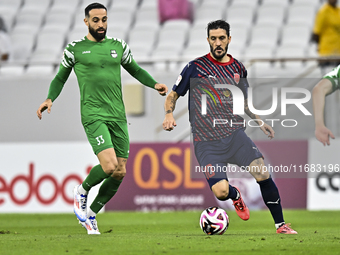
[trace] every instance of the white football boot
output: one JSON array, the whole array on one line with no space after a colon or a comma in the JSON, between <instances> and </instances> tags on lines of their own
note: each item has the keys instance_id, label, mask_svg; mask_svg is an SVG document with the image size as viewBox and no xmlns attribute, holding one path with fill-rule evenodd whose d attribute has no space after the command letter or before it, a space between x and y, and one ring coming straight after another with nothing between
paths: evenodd
<instances>
[{"instance_id":1,"label":"white football boot","mask_svg":"<svg viewBox=\"0 0 340 255\"><path fill-rule=\"evenodd\" d=\"M80 221L85 222L87 218L87 195L85 195L78 193L78 186L79 185L75 186L73 191L74 195L74 212L77 217Z\"/></svg>"}]
</instances>

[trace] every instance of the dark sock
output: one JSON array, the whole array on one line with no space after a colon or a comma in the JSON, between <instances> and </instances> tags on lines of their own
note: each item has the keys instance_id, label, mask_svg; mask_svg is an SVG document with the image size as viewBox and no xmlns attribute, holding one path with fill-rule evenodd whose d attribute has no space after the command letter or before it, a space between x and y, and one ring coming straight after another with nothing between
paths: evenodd
<instances>
[{"instance_id":1,"label":"dark sock","mask_svg":"<svg viewBox=\"0 0 340 255\"><path fill-rule=\"evenodd\" d=\"M234 187L229 184L229 191L228 196L224 199L220 199L218 200L224 201L230 199L234 200L238 198L238 192Z\"/></svg>"},{"instance_id":2,"label":"dark sock","mask_svg":"<svg viewBox=\"0 0 340 255\"><path fill-rule=\"evenodd\" d=\"M266 205L270 211L274 220L276 224L284 222L282 210L281 202L278 189L271 177L269 179L262 181L258 182L262 194L263 200Z\"/></svg>"},{"instance_id":3,"label":"dark sock","mask_svg":"<svg viewBox=\"0 0 340 255\"><path fill-rule=\"evenodd\" d=\"M93 212L98 213L105 204L114 196L123 180L119 180L112 178L114 177L109 177L104 181L99 190L98 194L91 205L90 208Z\"/></svg>"},{"instance_id":4,"label":"dark sock","mask_svg":"<svg viewBox=\"0 0 340 255\"><path fill-rule=\"evenodd\" d=\"M239 198L239 194L238 192L234 187L229 184L229 193L227 197L227 199L230 199L235 200Z\"/></svg>"},{"instance_id":5,"label":"dark sock","mask_svg":"<svg viewBox=\"0 0 340 255\"><path fill-rule=\"evenodd\" d=\"M95 166L91 169L91 170L89 174L84 181L83 180L82 187L87 191L88 191L94 186L98 184L111 175L107 175L103 170L100 164Z\"/></svg>"}]
</instances>

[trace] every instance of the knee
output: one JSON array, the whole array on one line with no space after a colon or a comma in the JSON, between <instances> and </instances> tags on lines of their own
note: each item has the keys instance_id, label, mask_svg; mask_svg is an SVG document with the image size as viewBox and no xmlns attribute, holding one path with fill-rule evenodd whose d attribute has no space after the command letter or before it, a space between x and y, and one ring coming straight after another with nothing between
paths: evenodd
<instances>
[{"instance_id":1,"label":"knee","mask_svg":"<svg viewBox=\"0 0 340 255\"><path fill-rule=\"evenodd\" d=\"M121 164L123 165L118 165L118 166L114 172L113 171L112 177L118 180L122 180L124 178L126 174L126 170L125 165Z\"/></svg>"},{"instance_id":2,"label":"knee","mask_svg":"<svg viewBox=\"0 0 340 255\"><path fill-rule=\"evenodd\" d=\"M118 162L117 159L113 159L111 160L110 160L102 164L102 166L103 170L106 174L111 175L114 173L118 166Z\"/></svg>"},{"instance_id":3,"label":"knee","mask_svg":"<svg viewBox=\"0 0 340 255\"><path fill-rule=\"evenodd\" d=\"M214 189L213 192L216 198L222 201L226 200L228 196L229 192L229 190L225 189Z\"/></svg>"}]
</instances>

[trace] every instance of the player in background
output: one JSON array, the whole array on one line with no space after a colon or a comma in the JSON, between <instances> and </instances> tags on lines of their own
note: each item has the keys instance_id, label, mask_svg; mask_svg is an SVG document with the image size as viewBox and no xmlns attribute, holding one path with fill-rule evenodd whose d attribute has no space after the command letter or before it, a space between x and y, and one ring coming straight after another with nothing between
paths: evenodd
<instances>
[{"instance_id":1,"label":"player in background","mask_svg":"<svg viewBox=\"0 0 340 255\"><path fill-rule=\"evenodd\" d=\"M179 76L176 83L167 97L165 103L165 117L162 128L170 132L176 125L173 113L178 98L185 95L189 90L189 115L193 135L195 155L201 167L214 166L222 167L231 164L236 164L241 167L250 167L250 173L256 180L260 187L263 199L270 211L274 220L277 233L292 234L298 234L284 222L279 192L269 173L264 166L263 156L251 139L244 133L244 120L241 116L232 114L232 102L236 97L224 88L213 88L217 84L230 84L238 87L244 93L244 112L258 123L261 129L270 139L274 138L274 131L270 126L261 121L260 117L254 114L249 110L247 100L247 90L249 86L247 80L247 71L241 62L227 54L228 46L231 40L229 24L221 19L209 23L207 29L208 41L211 52L188 63ZM249 210L245 204L238 188L230 185L225 172L211 171L206 176L209 185L216 198L223 201L231 199L239 217L244 220L249 220ZM202 104L202 95L206 96L207 100L206 115L201 114ZM223 125L214 125L214 119L227 119L230 123Z\"/></svg>"},{"instance_id":2,"label":"player in background","mask_svg":"<svg viewBox=\"0 0 340 255\"><path fill-rule=\"evenodd\" d=\"M59 95L73 68L77 77L81 96L81 118L87 137L100 164L94 166L82 184L74 188L74 212L82 225L87 228L88 234L100 234L97 224L96 215L100 210L116 193L126 173L126 165L129 152L129 139L125 109L122 96L121 79L121 66L140 82L145 85L158 91L159 95L166 95L168 89L166 85L157 83L150 75L135 62L128 46L123 40L106 36L107 26L107 8L100 3L92 3L85 8L85 23L88 28L88 34L80 40L71 42L65 49L58 73L51 82L47 98L40 106L37 111L37 116L41 120L43 111L51 112L52 103ZM92 187L103 182L95 199L87 211L87 199L88 193Z\"/></svg>"},{"instance_id":3,"label":"player in background","mask_svg":"<svg viewBox=\"0 0 340 255\"><path fill-rule=\"evenodd\" d=\"M317 83L313 89L312 94L313 106L315 125L315 135L317 139L324 145L330 145L330 138L335 139L333 133L325 125L324 121L324 117L325 97L340 88L340 65L339 65L324 76L322 80Z\"/></svg>"}]
</instances>

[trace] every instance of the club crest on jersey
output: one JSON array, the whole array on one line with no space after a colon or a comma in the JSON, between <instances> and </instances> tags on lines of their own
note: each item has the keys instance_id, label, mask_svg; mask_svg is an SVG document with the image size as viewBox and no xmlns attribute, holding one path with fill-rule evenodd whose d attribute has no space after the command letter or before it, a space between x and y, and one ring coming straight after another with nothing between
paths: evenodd
<instances>
[{"instance_id":1,"label":"club crest on jersey","mask_svg":"<svg viewBox=\"0 0 340 255\"><path fill-rule=\"evenodd\" d=\"M229 90L225 90L224 92L223 90L223 93L227 98L230 97L230 93L231 94Z\"/></svg>"},{"instance_id":2,"label":"club crest on jersey","mask_svg":"<svg viewBox=\"0 0 340 255\"><path fill-rule=\"evenodd\" d=\"M117 58L118 54L117 54L116 50L111 50L111 53L110 53L113 58Z\"/></svg>"},{"instance_id":3,"label":"club crest on jersey","mask_svg":"<svg viewBox=\"0 0 340 255\"><path fill-rule=\"evenodd\" d=\"M234 73L234 81L238 84L240 80L240 75L238 73Z\"/></svg>"}]
</instances>

